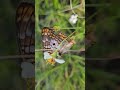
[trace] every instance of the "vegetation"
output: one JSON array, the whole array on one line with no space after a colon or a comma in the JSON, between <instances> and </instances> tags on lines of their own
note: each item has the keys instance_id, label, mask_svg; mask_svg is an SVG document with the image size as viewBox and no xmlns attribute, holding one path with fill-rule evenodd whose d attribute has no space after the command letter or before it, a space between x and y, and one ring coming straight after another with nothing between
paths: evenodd
<instances>
[{"instance_id":1,"label":"vegetation","mask_svg":"<svg viewBox=\"0 0 120 90\"><path fill-rule=\"evenodd\" d=\"M77 52L63 55L63 58L66 62L63 64L58 64L55 66L49 65L51 64L46 64L46 62L43 58L43 52L41 51L35 53L35 57L36 77L36 90L84 90L85 88L85 61L84 56L81 56L78 52L80 49L85 47L84 42L85 24L85 18L84 20L85 15L84 0L78 1L80 0L51 0L53 1L47 0L36 0L35 6L36 10L36 14L35 12L36 18L35 17L36 25L35 32L36 34L35 39L36 41L35 50L42 49L41 36L41 29L44 27L53 27L55 26L60 29L60 31L64 33L68 36L73 32L75 32L75 34L71 36L73 36L76 43L71 49L72 50L77 50ZM70 23L69 20L69 19L73 14L78 15L77 22L74 24Z\"/></svg>"}]
</instances>

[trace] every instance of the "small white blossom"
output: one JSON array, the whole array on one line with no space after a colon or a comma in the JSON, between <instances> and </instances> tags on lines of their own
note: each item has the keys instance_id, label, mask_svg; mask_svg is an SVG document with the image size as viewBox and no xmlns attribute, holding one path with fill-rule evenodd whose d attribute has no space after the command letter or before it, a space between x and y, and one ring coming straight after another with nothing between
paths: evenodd
<instances>
[{"instance_id":1,"label":"small white blossom","mask_svg":"<svg viewBox=\"0 0 120 90\"><path fill-rule=\"evenodd\" d=\"M47 59L53 58L52 57L48 52L44 52L44 57L45 61Z\"/></svg>"},{"instance_id":2,"label":"small white blossom","mask_svg":"<svg viewBox=\"0 0 120 90\"><path fill-rule=\"evenodd\" d=\"M61 64L65 62L63 59L55 59L56 62Z\"/></svg>"},{"instance_id":3,"label":"small white blossom","mask_svg":"<svg viewBox=\"0 0 120 90\"><path fill-rule=\"evenodd\" d=\"M54 59L54 61L61 64L65 62L63 59L57 59L51 56L48 52L44 52L44 58L45 60Z\"/></svg>"},{"instance_id":4,"label":"small white blossom","mask_svg":"<svg viewBox=\"0 0 120 90\"><path fill-rule=\"evenodd\" d=\"M69 18L69 22L72 24L75 24L77 22L78 18L77 19L78 15L76 14L75 14L71 15L71 17Z\"/></svg>"}]
</instances>

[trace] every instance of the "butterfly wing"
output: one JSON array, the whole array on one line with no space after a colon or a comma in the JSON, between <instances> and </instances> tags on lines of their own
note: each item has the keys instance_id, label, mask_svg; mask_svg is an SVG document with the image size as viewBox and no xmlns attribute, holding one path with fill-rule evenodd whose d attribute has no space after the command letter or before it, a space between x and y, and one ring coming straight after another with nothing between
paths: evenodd
<instances>
[{"instance_id":1,"label":"butterfly wing","mask_svg":"<svg viewBox=\"0 0 120 90\"><path fill-rule=\"evenodd\" d=\"M35 9L33 5L33 4L26 2L22 2L18 7L16 13L16 19L17 29L18 27L17 32L17 36L18 40L19 48L20 55L30 55L34 56L35 52L34 53L35 49L34 51L35 41L34 42L35 38L35 35L34 37L35 33ZM34 72L35 68L34 66L35 62L34 57L33 58L29 57L30 58L22 58L21 61L22 59L21 66L22 69L21 74L22 78L24 78L26 83L25 85L26 85L25 87L30 90L34 90L35 84L35 80L34 76L35 74L35 70Z\"/></svg>"},{"instance_id":2,"label":"butterfly wing","mask_svg":"<svg viewBox=\"0 0 120 90\"><path fill-rule=\"evenodd\" d=\"M66 36L61 33L55 34L55 33L54 29L48 28L49 27L44 27L42 30L42 40L44 52L49 52L51 55L57 48L59 51L60 47L60 43L68 36Z\"/></svg>"},{"instance_id":3,"label":"butterfly wing","mask_svg":"<svg viewBox=\"0 0 120 90\"><path fill-rule=\"evenodd\" d=\"M35 35L34 37L35 33L34 29L35 27L35 23L34 19L35 15L35 11L34 6L30 3L24 2L20 4L17 9L16 14L16 23L18 28L17 33L18 40L19 46L19 50L21 55L27 55L25 54L30 55L32 54L33 56L35 52L34 53L35 40L34 42L35 38L34 40Z\"/></svg>"},{"instance_id":4,"label":"butterfly wing","mask_svg":"<svg viewBox=\"0 0 120 90\"><path fill-rule=\"evenodd\" d=\"M50 44L50 40L53 39L51 37L53 33L53 31L46 27L45 26L42 30L42 41L44 52L45 52L53 53L53 49L52 51Z\"/></svg>"},{"instance_id":5,"label":"butterfly wing","mask_svg":"<svg viewBox=\"0 0 120 90\"><path fill-rule=\"evenodd\" d=\"M47 62L53 65L54 65L55 61L56 62L61 64L65 62L63 59L61 59L51 56L51 54L57 56L55 55L60 56L65 53L66 53L68 49L70 49L73 44L71 41L71 39L67 39L67 36L60 32L58 33L55 32L55 30L47 27L44 27L42 30L42 40L44 52L44 59L48 61ZM57 53L55 52L57 49Z\"/></svg>"}]
</instances>

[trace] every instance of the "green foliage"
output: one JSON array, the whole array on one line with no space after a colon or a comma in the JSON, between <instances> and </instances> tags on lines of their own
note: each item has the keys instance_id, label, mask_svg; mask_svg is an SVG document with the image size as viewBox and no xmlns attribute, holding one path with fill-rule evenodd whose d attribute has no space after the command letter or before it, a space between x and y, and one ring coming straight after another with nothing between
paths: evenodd
<instances>
[{"instance_id":1,"label":"green foliage","mask_svg":"<svg viewBox=\"0 0 120 90\"><path fill-rule=\"evenodd\" d=\"M36 15L35 22L36 20L35 38L36 42L35 49L42 49L41 36L41 29L44 27L49 27L58 26L62 32L69 36L71 33L75 31L76 32L73 36L76 42L76 43L72 48L72 50L79 50L82 48L84 48L84 42L83 44L85 29L85 19L83 18L85 14L84 6L82 7L79 0L70 0L72 1L71 4L73 7L74 8L73 11L71 9L69 0L51 0L53 1L47 0L36 0L35 3L35 11L36 9L35 17ZM73 54L71 53L63 55L63 58L66 62L63 64L57 64L56 66L52 66L48 64L46 64L46 62L43 58L43 52L41 51L35 53L35 60L36 80L36 90L84 90L85 88L85 64L84 57L77 55L74 52ZM78 20L76 24L71 24L69 21L70 16L75 13L72 12L74 11L78 16ZM84 4L84 1L83 2Z\"/></svg>"}]
</instances>

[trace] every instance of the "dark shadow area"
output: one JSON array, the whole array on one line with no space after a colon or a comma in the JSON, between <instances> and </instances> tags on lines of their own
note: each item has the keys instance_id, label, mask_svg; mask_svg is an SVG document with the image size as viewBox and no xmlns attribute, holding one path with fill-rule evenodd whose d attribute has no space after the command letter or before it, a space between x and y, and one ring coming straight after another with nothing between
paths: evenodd
<instances>
[{"instance_id":1,"label":"dark shadow area","mask_svg":"<svg viewBox=\"0 0 120 90\"><path fill-rule=\"evenodd\" d=\"M19 48L17 35L17 31L18 29L16 25L16 10L19 5L22 1L23 0L0 0L0 90L26 90L25 88L26 86L24 85L26 85L24 81L21 76L21 64L20 66L21 61L19 57L17 59L17 55L21 54L19 52ZM33 0L29 0L29 2L32 1L33 3Z\"/></svg>"},{"instance_id":2,"label":"dark shadow area","mask_svg":"<svg viewBox=\"0 0 120 90\"><path fill-rule=\"evenodd\" d=\"M119 31L120 25L119 27L120 18L120 14L119 12L120 10L118 2L116 1L108 0L110 1L104 0L99 1L91 0L87 0L86 3L86 40L87 38L86 47L86 86L86 90L120 90L120 50L120 42L119 37L120 29ZM88 42L89 40L89 44Z\"/></svg>"}]
</instances>

